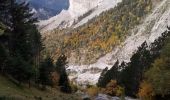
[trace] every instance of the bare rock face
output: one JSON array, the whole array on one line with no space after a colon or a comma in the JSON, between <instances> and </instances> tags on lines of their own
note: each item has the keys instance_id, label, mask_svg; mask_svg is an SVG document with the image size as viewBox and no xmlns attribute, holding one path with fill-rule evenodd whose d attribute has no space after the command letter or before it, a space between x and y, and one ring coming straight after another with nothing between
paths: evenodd
<instances>
[{"instance_id":1,"label":"bare rock face","mask_svg":"<svg viewBox=\"0 0 170 100\"><path fill-rule=\"evenodd\" d=\"M97 6L101 0L70 0L70 4L69 11L72 17L75 17L80 16L85 13L94 8L97 7Z\"/></svg>"},{"instance_id":2,"label":"bare rock face","mask_svg":"<svg viewBox=\"0 0 170 100\"><path fill-rule=\"evenodd\" d=\"M39 24L41 32L44 33L47 31L54 30L52 29L58 28L62 29L63 28L73 27L74 28L80 26L84 24L94 17L98 15L104 11L109 10L107 9L114 8L117 4L118 3L122 1L120 0L69 0L69 2L70 6L69 6L68 10L64 10L59 14L47 20L41 20ZM78 20L79 17L85 15L83 14L87 14L86 16L81 18L81 21ZM88 13L89 12L91 13Z\"/></svg>"}]
</instances>

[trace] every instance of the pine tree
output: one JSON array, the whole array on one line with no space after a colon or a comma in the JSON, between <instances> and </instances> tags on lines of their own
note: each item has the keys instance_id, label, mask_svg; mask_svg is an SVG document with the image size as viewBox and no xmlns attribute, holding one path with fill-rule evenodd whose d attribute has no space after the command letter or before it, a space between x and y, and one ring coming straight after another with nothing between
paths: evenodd
<instances>
[{"instance_id":1,"label":"pine tree","mask_svg":"<svg viewBox=\"0 0 170 100\"><path fill-rule=\"evenodd\" d=\"M107 84L112 80L117 80L117 79L119 72L118 70L119 66L119 61L117 61L113 67L109 70L108 70L106 74L105 73L103 78L100 78L100 79L97 85L100 87L106 87Z\"/></svg>"},{"instance_id":2,"label":"pine tree","mask_svg":"<svg viewBox=\"0 0 170 100\"><path fill-rule=\"evenodd\" d=\"M37 30L34 24L36 21L35 17L34 19L32 13L30 13L31 10L29 8L28 4L27 4L24 2L20 4L14 2L14 3L11 4L11 10L10 8L11 14L11 25L12 33L10 37L11 40L10 41L11 51L13 56L17 56L17 54L20 54L23 58L24 60L32 62L31 61L34 53L33 52L33 44L34 44L32 40L35 40L34 35L34 34L38 34L40 33L33 31L36 30Z\"/></svg>"},{"instance_id":3,"label":"pine tree","mask_svg":"<svg viewBox=\"0 0 170 100\"><path fill-rule=\"evenodd\" d=\"M98 81L97 86L99 86L100 87L104 77L105 77L106 72L107 74L108 68L107 66L102 72L100 75L100 77Z\"/></svg>"},{"instance_id":4,"label":"pine tree","mask_svg":"<svg viewBox=\"0 0 170 100\"><path fill-rule=\"evenodd\" d=\"M41 64L40 68L39 69L39 81L43 86L44 89L46 85L51 86L52 85L52 81L50 75L51 77L51 73L55 70L55 68L53 64L53 60L49 57L47 57Z\"/></svg>"},{"instance_id":5,"label":"pine tree","mask_svg":"<svg viewBox=\"0 0 170 100\"><path fill-rule=\"evenodd\" d=\"M61 87L61 91L67 93L71 93L71 88L69 82L68 76L66 72L66 67L65 69L67 62L67 57L65 55L61 55L58 59L56 63L56 71L60 74L59 85Z\"/></svg>"},{"instance_id":6,"label":"pine tree","mask_svg":"<svg viewBox=\"0 0 170 100\"><path fill-rule=\"evenodd\" d=\"M19 82L19 85L24 82L25 83L29 83L29 87L30 85L30 81L33 76L34 76L35 72L34 67L33 69L33 65L30 64L23 60L22 57L18 56L14 57L9 57L7 63L7 67L4 69L8 71L6 72Z\"/></svg>"},{"instance_id":7,"label":"pine tree","mask_svg":"<svg viewBox=\"0 0 170 100\"><path fill-rule=\"evenodd\" d=\"M9 70L8 69L14 70L14 72L9 71L10 74L17 74L21 77L24 76L22 72L24 72L28 75L31 75L28 77L33 77L32 72L33 74L35 70L35 66L37 66L36 69L38 69L40 60L40 52L42 48L41 39L40 33L38 31L36 27L35 22L37 22L37 18L34 18L29 7L29 4L25 3L26 2L20 3L16 2L16 0L0 0L0 22L8 28L4 31L8 31L7 37L8 35L8 44L6 48L9 54L9 58L8 65L12 65L7 67L10 67L5 70ZM17 65L21 67L11 67L13 66L17 66ZM16 71L17 69L17 73L15 73L15 69ZM32 69L30 70L28 72L28 69ZM19 79L23 79L25 78L21 78ZM22 63L19 65L17 64ZM23 81L21 80L20 80L18 81Z\"/></svg>"},{"instance_id":8,"label":"pine tree","mask_svg":"<svg viewBox=\"0 0 170 100\"><path fill-rule=\"evenodd\" d=\"M151 64L150 58L150 54L149 50L147 50L148 47L146 42L145 42L140 46L142 47L139 47L137 52L132 56L130 61L131 61L121 73L120 78L120 82L118 83L120 83L125 87L125 91L127 95L131 96L135 96L138 91L140 82L143 78L143 75L146 68L144 67L146 67L150 64Z\"/></svg>"},{"instance_id":9,"label":"pine tree","mask_svg":"<svg viewBox=\"0 0 170 100\"><path fill-rule=\"evenodd\" d=\"M9 18L10 20L10 9L12 0L0 0L0 22L1 22L6 25L8 26L10 23Z\"/></svg>"},{"instance_id":10,"label":"pine tree","mask_svg":"<svg viewBox=\"0 0 170 100\"><path fill-rule=\"evenodd\" d=\"M4 69L7 58L7 53L3 45L0 43L0 73L4 73Z\"/></svg>"},{"instance_id":11,"label":"pine tree","mask_svg":"<svg viewBox=\"0 0 170 100\"><path fill-rule=\"evenodd\" d=\"M161 37L154 43L153 44L152 49L150 49L155 51L152 51L154 55L158 55L158 57L154 61L150 67L151 67L150 69L146 71L145 76L145 80L151 84L153 88L156 98L162 100L169 100L169 98L170 92L169 94L170 88L170 83L169 85L170 81L169 82L170 78L170 52L169 54L170 48L170 31L167 31L163 33L162 37ZM155 47L157 48L154 48Z\"/></svg>"}]
</instances>

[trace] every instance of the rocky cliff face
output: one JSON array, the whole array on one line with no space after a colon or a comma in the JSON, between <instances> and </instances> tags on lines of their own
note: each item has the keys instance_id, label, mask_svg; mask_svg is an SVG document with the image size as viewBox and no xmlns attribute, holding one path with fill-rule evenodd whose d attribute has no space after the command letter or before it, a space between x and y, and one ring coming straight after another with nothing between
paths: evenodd
<instances>
[{"instance_id":1,"label":"rocky cliff face","mask_svg":"<svg viewBox=\"0 0 170 100\"><path fill-rule=\"evenodd\" d=\"M69 10L68 10L72 17L75 17L80 16L92 9L96 7L98 7L96 6L100 3L98 2L102 0L70 0L70 5Z\"/></svg>"},{"instance_id":2,"label":"rocky cliff face","mask_svg":"<svg viewBox=\"0 0 170 100\"><path fill-rule=\"evenodd\" d=\"M98 15L104 11L109 10L107 9L114 8L117 4L118 3L122 1L120 0L69 0L69 3L70 5L68 10L63 10L60 14L53 17L47 20L41 21L39 24L41 32L44 32L52 30L56 28L62 28L73 27L77 27L84 24L85 23L89 20ZM81 21L77 19L80 17L81 17ZM83 17L84 14L86 14L87 15Z\"/></svg>"},{"instance_id":3,"label":"rocky cliff face","mask_svg":"<svg viewBox=\"0 0 170 100\"><path fill-rule=\"evenodd\" d=\"M134 52L136 52L137 48L145 41L149 44L151 43L160 36L161 36L162 33L167 30L167 26L170 26L170 0L163 0L158 4L156 5L151 14L146 17L142 23L131 31L132 33L132 35L128 36L126 40L120 45L116 47L113 51L100 58L97 62L89 65L71 65L70 63L68 70L71 74L70 73L70 78L75 80L77 83L82 84L94 84L97 82L100 75L101 71L102 70L107 67L110 68L112 67L116 60L129 62L130 59Z\"/></svg>"}]
</instances>

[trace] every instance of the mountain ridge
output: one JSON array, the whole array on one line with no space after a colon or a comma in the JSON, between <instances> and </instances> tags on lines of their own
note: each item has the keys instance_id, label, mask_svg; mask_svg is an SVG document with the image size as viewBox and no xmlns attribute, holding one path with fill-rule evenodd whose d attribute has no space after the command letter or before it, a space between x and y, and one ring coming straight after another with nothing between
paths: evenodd
<instances>
[{"instance_id":1,"label":"mountain ridge","mask_svg":"<svg viewBox=\"0 0 170 100\"><path fill-rule=\"evenodd\" d=\"M96 0L92 2L93 1L87 0L82 1L78 0L69 0L70 4L70 8L69 6L68 10L63 10L60 14L53 17L47 20L40 21L39 26L40 26L40 30L43 34L44 33L47 31L54 30L52 29L58 28L62 29L63 28L73 28L71 27L75 28L84 24L89 20L97 16L104 11L111 9L109 8L114 8L117 4L118 3L122 1L120 0ZM95 9L92 13L88 15L84 18L81 16L88 13L93 9ZM81 17L83 18L82 19L80 23L78 19L80 17ZM75 26L74 23L77 23Z\"/></svg>"}]
</instances>

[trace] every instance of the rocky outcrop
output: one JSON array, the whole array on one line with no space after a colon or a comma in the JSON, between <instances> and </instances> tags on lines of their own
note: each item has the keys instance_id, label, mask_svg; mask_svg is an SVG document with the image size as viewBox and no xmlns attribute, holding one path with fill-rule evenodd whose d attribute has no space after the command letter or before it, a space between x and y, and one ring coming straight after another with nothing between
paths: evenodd
<instances>
[{"instance_id":1,"label":"rocky outcrop","mask_svg":"<svg viewBox=\"0 0 170 100\"><path fill-rule=\"evenodd\" d=\"M39 25L40 27L40 31L44 33L44 32L52 30L56 28L63 28L74 27L74 28L84 24L85 23L89 20L98 15L104 11L109 10L107 9L114 8L117 4L118 3L122 1L120 0L69 0L70 4L70 5L68 10L63 10L60 14L53 17L47 20L40 21ZM83 19L82 17L80 23L78 19L78 18L83 16L83 15L87 13L88 13ZM89 13L88 12L92 10L93 8L93 12Z\"/></svg>"}]
</instances>

